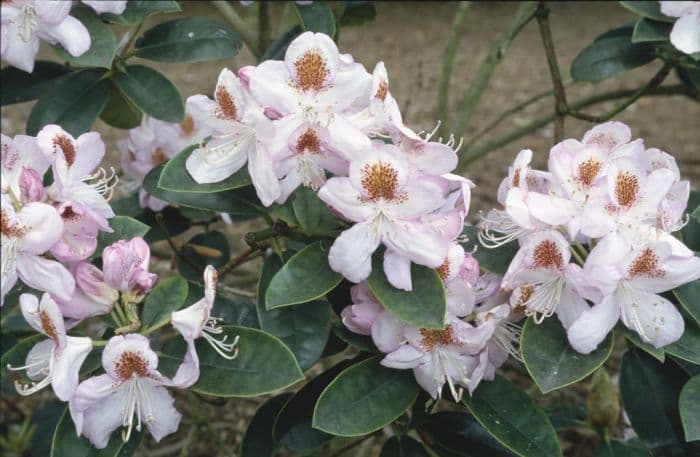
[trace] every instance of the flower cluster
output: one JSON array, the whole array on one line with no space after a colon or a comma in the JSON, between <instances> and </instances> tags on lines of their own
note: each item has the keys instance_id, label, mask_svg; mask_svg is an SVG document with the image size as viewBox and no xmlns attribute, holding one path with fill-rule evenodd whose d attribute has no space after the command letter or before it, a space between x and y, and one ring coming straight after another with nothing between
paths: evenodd
<instances>
[{"instance_id":1,"label":"flower cluster","mask_svg":"<svg viewBox=\"0 0 700 457\"><path fill-rule=\"evenodd\" d=\"M0 25L0 55L3 61L28 73L33 71L35 59L39 49L40 39L52 44L60 44L71 56L78 57L88 51L91 45L91 38L87 29L80 21L69 14L74 2L66 0L60 1L32 0L11 0L2 2ZM127 0L81 0L98 14L106 13L121 14L126 8Z\"/></svg>"},{"instance_id":2,"label":"flower cluster","mask_svg":"<svg viewBox=\"0 0 700 457\"><path fill-rule=\"evenodd\" d=\"M620 319L625 326L638 333L642 340L658 348L679 340L684 330L683 318L674 305L659 294L700 278L700 259L671 233L682 228L689 192L689 183L680 179L680 173L672 156L656 148L646 148L642 139L631 140L631 130L619 121L597 125L586 133L581 140L567 139L557 144L550 151L547 172L530 168L532 150L521 151L499 189L498 199L504 208L491 210L482 222L482 244L493 247L518 239L520 247L502 281L502 288L512 291L511 304L520 307L537 322L556 313L567 332L570 345L582 354L592 352Z\"/></svg>"},{"instance_id":3,"label":"flower cluster","mask_svg":"<svg viewBox=\"0 0 700 457\"><path fill-rule=\"evenodd\" d=\"M259 198L263 204L284 203L296 187L305 186L318 191L318 196L340 217L353 224L337 238L329 253L330 267L355 283L365 280L371 272L373 254L380 244L385 246L384 269L391 284L406 291L412 288L410 262L435 268L445 263L450 246L460 233L469 207L471 182L451 173L458 162L453 138L446 142L431 141L433 133L422 137L404 125L396 102L389 90L389 82L383 63L379 62L371 75L348 54L340 54L334 42L325 34L305 32L289 45L284 61L268 60L255 67L242 67L237 75L227 69L221 71L212 99L201 94L187 99L188 110L197 122L208 126L212 132L211 140L194 151L185 164L188 171L198 183L220 182L246 165Z\"/></svg>"}]
</instances>

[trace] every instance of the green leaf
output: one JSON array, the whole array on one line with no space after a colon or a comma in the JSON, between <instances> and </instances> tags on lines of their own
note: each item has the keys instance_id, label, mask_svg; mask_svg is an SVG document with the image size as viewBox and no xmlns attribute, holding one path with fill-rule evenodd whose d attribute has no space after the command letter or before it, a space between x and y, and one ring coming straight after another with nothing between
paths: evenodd
<instances>
[{"instance_id":1,"label":"green leaf","mask_svg":"<svg viewBox=\"0 0 700 457\"><path fill-rule=\"evenodd\" d=\"M438 274L432 269L415 264L411 264L411 273L413 289L411 292L394 288L388 281L376 255L373 261L372 271L368 279L369 288L381 304L385 306L395 317L414 326L424 328L443 328L445 323L446 305L444 286Z\"/></svg>"},{"instance_id":2,"label":"green leaf","mask_svg":"<svg viewBox=\"0 0 700 457\"><path fill-rule=\"evenodd\" d=\"M515 455L505 448L497 441L470 415L462 412L451 411L449 412L439 412L428 416L418 427L421 436L429 438L426 442L430 443L431 448L437 451L439 455L479 456L500 457L511 456Z\"/></svg>"},{"instance_id":3,"label":"green leaf","mask_svg":"<svg viewBox=\"0 0 700 457\"><path fill-rule=\"evenodd\" d=\"M514 241L493 249L484 247L478 240L478 229L473 226L465 226L464 230L461 234L466 235L468 241L461 243L464 248L467 252L473 252L474 257L479 261L479 266L484 271L503 276L507 270L512 260L519 248L517 241Z\"/></svg>"},{"instance_id":4,"label":"green leaf","mask_svg":"<svg viewBox=\"0 0 700 457\"><path fill-rule=\"evenodd\" d=\"M265 260L258 285L257 299L257 313L261 328L265 331L280 338L293 352L302 370L305 371L313 366L320 357L324 349L331 327L331 314L330 305L323 301L316 301L300 304L298 306L267 310L264 301L265 293L273 276L283 266L283 262L275 255L271 255Z\"/></svg>"},{"instance_id":5,"label":"green leaf","mask_svg":"<svg viewBox=\"0 0 700 457\"><path fill-rule=\"evenodd\" d=\"M296 25L288 31L273 41L269 47L261 57L260 62L267 60L282 60L290 43L299 35L303 32L302 26Z\"/></svg>"},{"instance_id":6,"label":"green leaf","mask_svg":"<svg viewBox=\"0 0 700 457\"><path fill-rule=\"evenodd\" d=\"M617 327L622 331L626 339L638 348L642 350L653 357L661 363L664 363L665 359L665 353L663 348L657 348L645 342L643 342L637 333L623 326Z\"/></svg>"},{"instance_id":7,"label":"green leaf","mask_svg":"<svg viewBox=\"0 0 700 457\"><path fill-rule=\"evenodd\" d=\"M156 61L180 63L219 60L231 58L237 54L242 45L240 36L223 23L204 18L185 18L159 24L145 32L135 43L135 56Z\"/></svg>"},{"instance_id":8,"label":"green leaf","mask_svg":"<svg viewBox=\"0 0 700 457\"><path fill-rule=\"evenodd\" d=\"M336 286L342 279L341 275L331 270L328 261L328 243L320 241L309 245L294 255L273 277L265 295L265 305L267 309L272 309L316 300L322 297Z\"/></svg>"},{"instance_id":9,"label":"green leaf","mask_svg":"<svg viewBox=\"0 0 700 457\"><path fill-rule=\"evenodd\" d=\"M177 1L143 0L128 0L125 11L120 15L106 14L100 15L101 18L113 23L125 25L134 25L144 20L151 15L161 13L179 12L181 9Z\"/></svg>"},{"instance_id":10,"label":"green leaf","mask_svg":"<svg viewBox=\"0 0 700 457\"><path fill-rule=\"evenodd\" d=\"M140 431L134 429L128 442L123 441L119 430L113 432L106 448L102 449L95 448L86 438L77 436L75 428L68 409L66 406L64 413L59 421L54 434L51 447L51 457L128 457L133 455L138 447L146 431L146 426Z\"/></svg>"},{"instance_id":11,"label":"green leaf","mask_svg":"<svg viewBox=\"0 0 700 457\"><path fill-rule=\"evenodd\" d=\"M603 342L590 354L580 354L569 345L565 330L557 318L546 319L538 326L530 316L523 326L520 341L522 357L527 370L543 393L547 393L580 381L592 373L606 361L612 352L613 346L613 336L611 332Z\"/></svg>"},{"instance_id":12,"label":"green leaf","mask_svg":"<svg viewBox=\"0 0 700 457\"><path fill-rule=\"evenodd\" d=\"M158 188L172 192L205 193L211 193L240 188L252 184L246 167L245 167L224 180L216 183L204 184L200 184L195 181L188 172L184 166L191 153L199 146L193 145L184 149L166 163L158 181Z\"/></svg>"},{"instance_id":13,"label":"green leaf","mask_svg":"<svg viewBox=\"0 0 700 457\"><path fill-rule=\"evenodd\" d=\"M654 47L647 43L631 43L632 36L627 34L596 40L590 45L581 51L571 64L571 74L574 79L584 81L597 81L606 79L625 71L642 66L654 60L656 56Z\"/></svg>"},{"instance_id":14,"label":"green leaf","mask_svg":"<svg viewBox=\"0 0 700 457\"><path fill-rule=\"evenodd\" d=\"M497 440L506 447L518 455L530 457L543 456L549 457L562 455L555 431L546 415L527 394L501 376L496 376L495 380L482 382L472 396L465 395L462 401L480 424Z\"/></svg>"},{"instance_id":15,"label":"green leaf","mask_svg":"<svg viewBox=\"0 0 700 457\"><path fill-rule=\"evenodd\" d=\"M109 233L100 231L98 234L98 242L94 257L100 257L105 247L106 247L120 240L130 240L136 237L144 237L148 232L151 227L133 218L126 216L116 216L109 221L113 232Z\"/></svg>"},{"instance_id":16,"label":"green leaf","mask_svg":"<svg viewBox=\"0 0 700 457\"><path fill-rule=\"evenodd\" d=\"M668 361L662 365L646 354L637 350L630 350L623 356L620 377L620 388L624 407L634 430L650 451L657 455L686 455L683 444L683 435L678 408L678 395L687 377L683 371L674 364Z\"/></svg>"},{"instance_id":17,"label":"green leaf","mask_svg":"<svg viewBox=\"0 0 700 457\"><path fill-rule=\"evenodd\" d=\"M668 41L672 25L642 18L636 23L632 37L632 43Z\"/></svg>"},{"instance_id":18,"label":"green leaf","mask_svg":"<svg viewBox=\"0 0 700 457\"><path fill-rule=\"evenodd\" d=\"M281 409L288 401L292 395L291 393L285 393L270 399L259 407L250 422L243 438L240 451L240 457L272 457L276 446L272 438L273 425Z\"/></svg>"},{"instance_id":19,"label":"green leaf","mask_svg":"<svg viewBox=\"0 0 700 457\"><path fill-rule=\"evenodd\" d=\"M333 329L335 335L343 341L365 352L376 353L380 352L377 348L372 339L371 336L366 335L362 335L352 332L346 328L341 322L334 324Z\"/></svg>"},{"instance_id":20,"label":"green leaf","mask_svg":"<svg viewBox=\"0 0 700 457\"><path fill-rule=\"evenodd\" d=\"M43 335L38 335L36 334L22 339L4 353L0 359L0 371L2 379L15 379L28 380L25 371L11 371L8 369L8 365L15 367L26 365L26 358L29 352L33 347L34 345L47 338ZM5 331L5 323L3 323L3 331Z\"/></svg>"},{"instance_id":21,"label":"green leaf","mask_svg":"<svg viewBox=\"0 0 700 457\"><path fill-rule=\"evenodd\" d=\"M608 443L604 443L594 452L594 457L649 457L650 455L640 440L635 438L623 442L614 440Z\"/></svg>"},{"instance_id":22,"label":"green leaf","mask_svg":"<svg viewBox=\"0 0 700 457\"><path fill-rule=\"evenodd\" d=\"M142 326L142 332L158 327L170 321L171 313L178 310L184 306L188 293L188 284L186 280L178 275L160 280L151 290L145 299L141 316Z\"/></svg>"},{"instance_id":23,"label":"green leaf","mask_svg":"<svg viewBox=\"0 0 700 457\"><path fill-rule=\"evenodd\" d=\"M678 287L672 291L678 300L680 304L691 316L695 320L696 325L700 325L700 280L696 280L692 282Z\"/></svg>"},{"instance_id":24,"label":"green leaf","mask_svg":"<svg viewBox=\"0 0 700 457\"><path fill-rule=\"evenodd\" d=\"M693 190L690 193L687 207L692 216L681 230L682 240L689 248L697 252L700 251L700 220L696 216L700 211L700 192ZM696 83L700 86L700 82Z\"/></svg>"},{"instance_id":25,"label":"green leaf","mask_svg":"<svg viewBox=\"0 0 700 457\"><path fill-rule=\"evenodd\" d=\"M218 283L217 288L213 309L212 307L211 315L221 319L223 324L234 325L251 328L259 328L255 306L247 297L241 297L232 292L225 284ZM188 282L189 286L189 293L184 307L189 306L204 297L204 288L201 277L198 282Z\"/></svg>"},{"instance_id":26,"label":"green leaf","mask_svg":"<svg viewBox=\"0 0 700 457\"><path fill-rule=\"evenodd\" d=\"M232 360L223 359L202 337L196 341L196 349L199 356L201 373L199 381L189 389L199 393L223 397L257 397L290 386L304 378L293 354L279 339L260 330L232 325L222 325L222 334L216 335L217 340L226 337L228 342L240 337L237 347L239 351L238 356ZM164 348L164 354L160 356L161 366L173 373L182 362L185 351L185 346L183 340L176 340L172 347Z\"/></svg>"},{"instance_id":27,"label":"green leaf","mask_svg":"<svg viewBox=\"0 0 700 457\"><path fill-rule=\"evenodd\" d=\"M679 398L679 410L686 441L696 441L700 440L700 414L697 413L700 411L700 375L696 375L687 382L682 389Z\"/></svg>"},{"instance_id":28,"label":"green leaf","mask_svg":"<svg viewBox=\"0 0 700 457\"><path fill-rule=\"evenodd\" d=\"M46 124L55 124L59 125L72 135L77 136L89 130L95 120L106 104L109 96L109 81L103 78L104 70L92 69L70 73L62 77L42 90L42 95L32 109L27 122L26 133L35 136Z\"/></svg>"},{"instance_id":29,"label":"green leaf","mask_svg":"<svg viewBox=\"0 0 700 457\"><path fill-rule=\"evenodd\" d=\"M332 11L328 5L322 2L313 2L312 4L306 5L300 5L295 3L295 7L300 19L304 31L310 31L319 33L323 33L329 36L333 39L336 33L336 28L335 19Z\"/></svg>"},{"instance_id":30,"label":"green leaf","mask_svg":"<svg viewBox=\"0 0 700 457\"><path fill-rule=\"evenodd\" d=\"M138 127L141 123L143 116L142 111L131 102L121 91L116 85L112 84L108 101L101 113L100 118L108 124L114 127L122 129L129 129Z\"/></svg>"},{"instance_id":31,"label":"green leaf","mask_svg":"<svg viewBox=\"0 0 700 457\"><path fill-rule=\"evenodd\" d=\"M384 367L379 364L381 356L377 356L354 365L346 369L324 390L315 406L313 418L313 427L331 434L341 436L358 436L373 432L392 422L411 406L418 394L419 389L410 370L398 370Z\"/></svg>"},{"instance_id":32,"label":"green leaf","mask_svg":"<svg viewBox=\"0 0 700 457\"><path fill-rule=\"evenodd\" d=\"M359 1L355 0L353 1L347 1L343 2L344 8L339 21L339 25L346 26L361 25L376 19L376 9L372 1Z\"/></svg>"},{"instance_id":33,"label":"green leaf","mask_svg":"<svg viewBox=\"0 0 700 457\"><path fill-rule=\"evenodd\" d=\"M49 401L39 408L34 410L31 415L31 423L36 426L36 430L31 438L30 449L24 454L33 457L37 457L50 455L54 432L65 410L65 403L55 399Z\"/></svg>"},{"instance_id":34,"label":"green leaf","mask_svg":"<svg viewBox=\"0 0 700 457\"><path fill-rule=\"evenodd\" d=\"M0 71L0 85L4 88L0 92L0 105L3 106L33 100L39 98L45 90L57 82L59 78L71 72L70 68L54 62L37 60L35 63L33 73L28 73L11 66L7 66Z\"/></svg>"},{"instance_id":35,"label":"green leaf","mask_svg":"<svg viewBox=\"0 0 700 457\"><path fill-rule=\"evenodd\" d=\"M306 187L299 187L293 194L292 206L294 211L295 217L302 231L308 235L335 235L340 226L340 222L332 214L325 203L319 199L317 193L311 189Z\"/></svg>"},{"instance_id":36,"label":"green leaf","mask_svg":"<svg viewBox=\"0 0 700 457\"><path fill-rule=\"evenodd\" d=\"M653 1L620 1L620 3L623 7L636 14L649 19L672 23L677 19L666 16L661 12L659 2Z\"/></svg>"},{"instance_id":37,"label":"green leaf","mask_svg":"<svg viewBox=\"0 0 700 457\"><path fill-rule=\"evenodd\" d=\"M110 69L117 49L117 45L116 38L113 31L99 19L91 9L84 6L80 6L71 10L70 14L81 22L87 29L90 35L91 41L90 48L83 54L77 57L74 57L64 50L60 44L56 44L54 48L59 58L72 66L79 67L97 67Z\"/></svg>"},{"instance_id":38,"label":"green leaf","mask_svg":"<svg viewBox=\"0 0 700 457\"><path fill-rule=\"evenodd\" d=\"M169 79L154 69L141 65L129 65L123 70L113 73L113 80L131 102L146 114L157 119L169 122L178 123L183 122L185 115L184 103L180 92Z\"/></svg>"},{"instance_id":39,"label":"green leaf","mask_svg":"<svg viewBox=\"0 0 700 457\"><path fill-rule=\"evenodd\" d=\"M385 442L380 453L380 457L429 457L429 455L421 443L406 435L402 435L400 436L393 436Z\"/></svg>"},{"instance_id":40,"label":"green leaf","mask_svg":"<svg viewBox=\"0 0 700 457\"><path fill-rule=\"evenodd\" d=\"M700 328L692 323L686 322L684 333L678 341L664 347L663 348L667 353L700 366Z\"/></svg>"},{"instance_id":41,"label":"green leaf","mask_svg":"<svg viewBox=\"0 0 700 457\"><path fill-rule=\"evenodd\" d=\"M198 265L202 269L196 269L187 262L180 260L178 264L178 269L183 276L190 280L201 282L204 269L207 265L211 265L217 269L223 267L230 259L230 248L227 237L222 233L215 230L195 235L185 244L183 253L194 265Z\"/></svg>"}]
</instances>

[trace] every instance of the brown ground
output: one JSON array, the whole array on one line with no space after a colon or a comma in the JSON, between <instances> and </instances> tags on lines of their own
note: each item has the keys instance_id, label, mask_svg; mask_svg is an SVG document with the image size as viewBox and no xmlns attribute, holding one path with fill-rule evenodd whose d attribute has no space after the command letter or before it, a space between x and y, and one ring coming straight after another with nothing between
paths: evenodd
<instances>
[{"instance_id":1,"label":"brown ground","mask_svg":"<svg viewBox=\"0 0 700 457\"><path fill-rule=\"evenodd\" d=\"M383 60L389 72L392 92L404 109L405 123L417 129L431 130L437 120L437 94L442 58L456 5L413 2L380 3L376 21L366 25L341 29L340 49L349 52L371 71L377 61ZM643 137L648 145L664 149L676 157L683 175L689 179L694 188L700 187L700 105L683 97L642 99L616 118L631 125L634 137ZM529 23L516 39L496 71L465 134L466 139L508 108L552 86L536 23ZM516 7L515 3L485 2L472 5L455 62L451 88L450 108L454 112L480 64L511 19ZM566 72L576 54L596 36L631 19L632 15L615 3L553 3L550 21L561 68ZM543 166L552 143L553 129L549 125L473 163L465 174L477 183L474 202L475 209L486 209L495 202L495 191L507 165L521 148L532 148L536 153L536 164ZM255 403L250 400L234 400L226 407L211 408L210 418L215 429L221 431L213 442L211 437L200 437L200 444L191 455L200 455L210 442L221 456L234 454ZM255 61L245 49L230 62L154 65L175 82L185 97L197 93L210 93L220 68L226 66L235 69ZM596 84L580 83L568 88L569 100L613 89L639 87L649 79L658 66L654 65L632 71L612 80ZM32 103L2 107L2 132L8 135L22 133ZM553 109L553 99L546 99L508 120L486 139L492 139ZM115 141L125 133L99 122L93 127L104 135L112 162L118 163ZM219 17L218 13L206 2L184 2L187 15ZM566 136L579 138L591 124L573 119L566 119ZM589 109L590 113L602 113L613 107L615 102ZM577 446L569 455L587 454L591 451ZM53 57L51 49L42 49L42 58ZM283 7L274 4L271 10L279 16ZM367 447L361 449L359 455L374 455ZM172 442L184 438L186 426L181 426L182 437L167 441ZM150 18L153 23L163 20L165 16ZM250 17L251 30L255 19ZM673 75L668 83L676 82Z\"/></svg>"}]
</instances>

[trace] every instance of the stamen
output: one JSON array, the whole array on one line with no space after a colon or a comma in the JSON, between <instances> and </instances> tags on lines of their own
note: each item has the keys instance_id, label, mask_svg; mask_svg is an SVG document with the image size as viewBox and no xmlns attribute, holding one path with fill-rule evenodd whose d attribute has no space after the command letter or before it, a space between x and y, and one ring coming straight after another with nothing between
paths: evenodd
<instances>
[{"instance_id":1,"label":"stamen","mask_svg":"<svg viewBox=\"0 0 700 457\"><path fill-rule=\"evenodd\" d=\"M486 217L481 216L482 221L479 225L482 230L477 233L477 237L483 246L490 249L497 248L518 239L532 231L523 228L513 221L506 211L493 209L488 213Z\"/></svg>"},{"instance_id":2,"label":"stamen","mask_svg":"<svg viewBox=\"0 0 700 457\"><path fill-rule=\"evenodd\" d=\"M544 319L550 317L554 312L556 307L560 300L561 293L564 285L564 280L560 275L546 282L535 286L535 290L523 305L526 309L524 313L528 316L533 316L534 321L538 324L542 323Z\"/></svg>"},{"instance_id":3,"label":"stamen","mask_svg":"<svg viewBox=\"0 0 700 457\"><path fill-rule=\"evenodd\" d=\"M221 318L211 318L203 328L201 334L217 353L228 360L232 360L236 358L238 354L238 349L236 346L239 340L238 334L231 343L225 343L229 335L225 335L222 339L216 339L211 335L218 335L223 333L223 329L217 325Z\"/></svg>"}]
</instances>

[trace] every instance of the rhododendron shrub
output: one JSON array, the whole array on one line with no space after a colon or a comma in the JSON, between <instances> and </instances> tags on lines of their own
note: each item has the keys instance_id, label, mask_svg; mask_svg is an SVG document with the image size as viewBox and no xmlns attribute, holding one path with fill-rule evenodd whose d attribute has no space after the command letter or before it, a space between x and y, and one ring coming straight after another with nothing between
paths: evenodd
<instances>
[{"instance_id":1,"label":"rhododendron shrub","mask_svg":"<svg viewBox=\"0 0 700 457\"><path fill-rule=\"evenodd\" d=\"M493 192L499 205L483 213L470 211L478 170L463 170L477 150L440 124L419 133L406 125L385 64L379 59L368 69L338 44L338 27L372 20L376 12L370 2L288 2L297 23L274 42L261 24L259 41L251 40L238 15L248 10L263 22L271 5L265 2L213 3L234 26L203 18L167 20L141 32L148 16L181 10L178 2L101 1L53 2L13 0L2 4L3 105L36 99L24 135L2 135L2 365L3 399L19 411L20 397L51 390L58 401L1 438L3 450L34 455L136 455L140 446L188 454L199 432L211 434L207 408L216 400L229 407L243 398L260 397L237 452L244 457L283 455L339 455L371 439L375 447L357 447L357 455L563 455L557 432L575 433L583 427L597 455L692 455L698 441L700 338L700 198L672 155L634 136L643 128L608 119L660 84L672 68L682 77L679 93L697 98L696 5L621 2L641 17L632 31L627 26L585 48L571 66L573 78L596 81L656 57L665 61L659 73L611 116L591 116L568 107L552 49L545 4L523 3L516 15L515 27L538 20L557 97L554 141L550 151L521 149ZM259 62L235 68L229 60L217 74L201 74L211 90L185 98L161 72L129 60L133 56L164 63L230 59L245 44ZM92 124L98 118L123 131L115 148L120 170L107 164L108 147ZM589 398L573 407L537 396L589 379L570 391ZM563 120L568 114L594 122L581 139L564 137ZM40 41L49 42L65 65L35 60ZM49 445L32 440L38 425L51 440ZM128 29L117 43L112 23ZM602 54L613 63L597 66Z\"/></svg>"}]
</instances>

